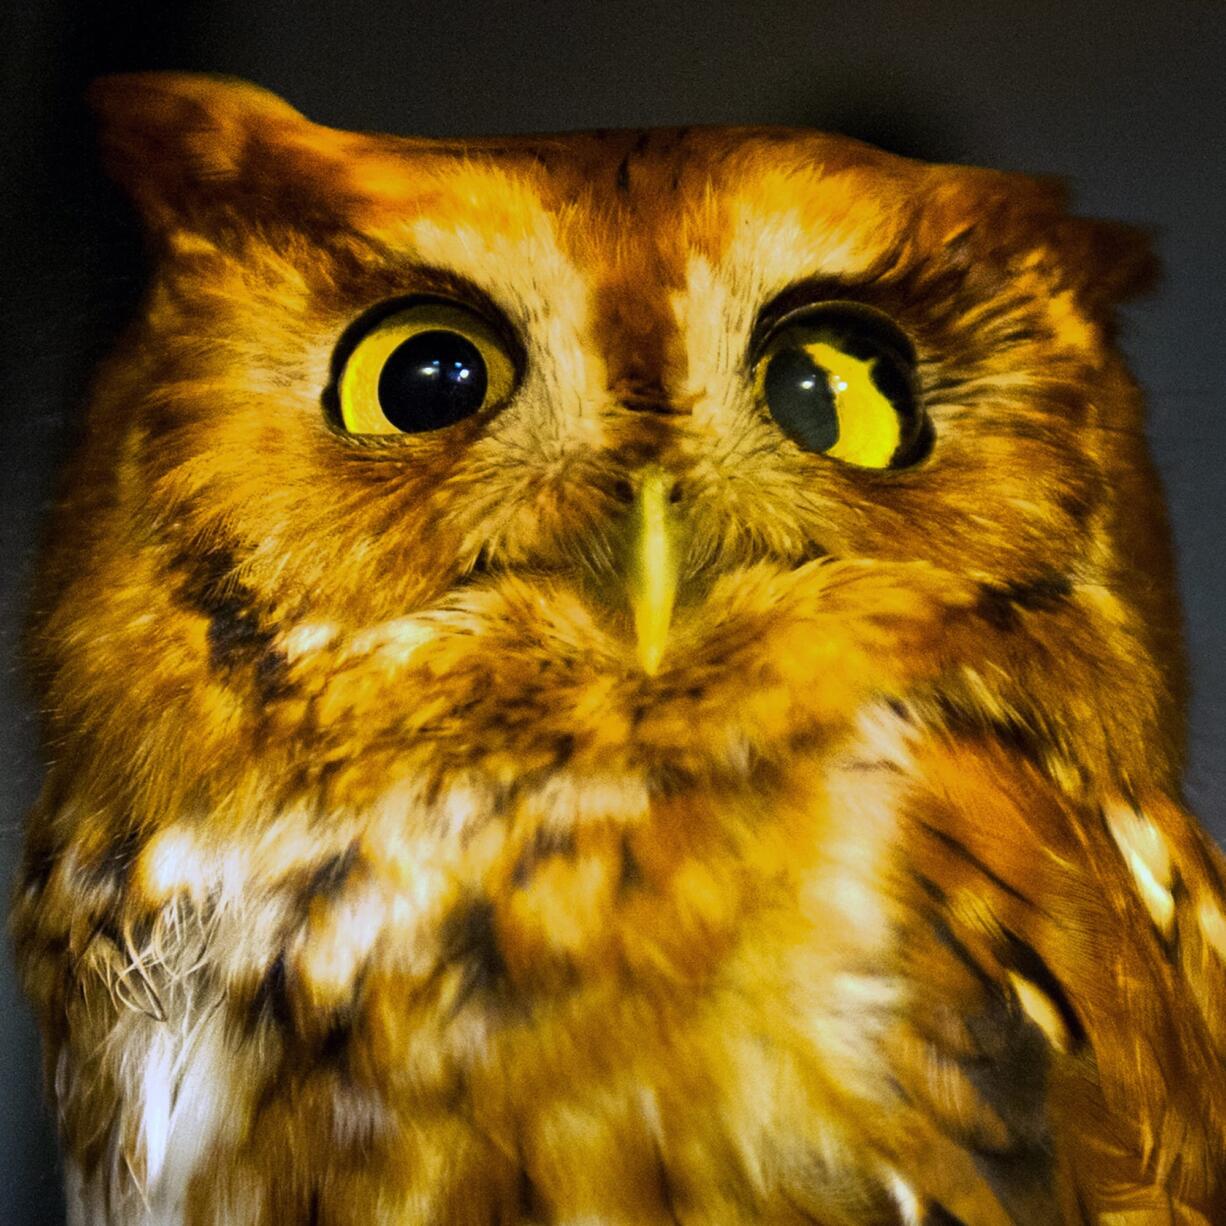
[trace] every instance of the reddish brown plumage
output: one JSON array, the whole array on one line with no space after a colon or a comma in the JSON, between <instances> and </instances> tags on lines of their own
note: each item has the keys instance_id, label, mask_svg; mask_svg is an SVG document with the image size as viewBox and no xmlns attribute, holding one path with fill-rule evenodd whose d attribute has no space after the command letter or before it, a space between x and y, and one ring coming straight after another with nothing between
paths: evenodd
<instances>
[{"instance_id":1,"label":"reddish brown plumage","mask_svg":"<svg viewBox=\"0 0 1226 1226\"><path fill-rule=\"evenodd\" d=\"M434 142L330 132L249 85L156 74L98 84L107 157L145 215L158 260L145 309L101 377L40 580L30 641L52 760L13 916L26 985L40 1013L61 1125L87 1221L341 1225L362 1222L1176 1223L1223 1221L1224 898L1221 857L1179 805L1183 672L1163 513L1142 438L1140 399L1111 344L1113 305L1151 275L1148 251L1132 231L1067 215L1057 189L1012 175L907 162L835 136L776 130L706 130ZM796 448L753 399L751 338L787 308L836 299L888 315L914 343L932 450L913 468L862 470ZM364 310L415 292L446 296L501 317L522 372L510 401L433 434L351 439L328 419L337 340ZM685 543L677 608L659 673L641 668L621 587L627 500L645 466L669 473Z\"/></svg>"}]
</instances>

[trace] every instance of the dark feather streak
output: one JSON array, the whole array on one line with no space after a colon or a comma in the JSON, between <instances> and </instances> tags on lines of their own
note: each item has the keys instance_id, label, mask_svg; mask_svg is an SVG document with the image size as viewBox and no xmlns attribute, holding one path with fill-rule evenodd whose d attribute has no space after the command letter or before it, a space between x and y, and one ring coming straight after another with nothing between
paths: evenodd
<instances>
[{"instance_id":1,"label":"dark feather streak","mask_svg":"<svg viewBox=\"0 0 1226 1226\"><path fill-rule=\"evenodd\" d=\"M538 829L527 847L518 858L512 873L512 883L521 888L529 884L538 866L545 860L555 856L569 859L575 855L575 841L572 833L568 831L553 831Z\"/></svg>"},{"instance_id":2,"label":"dark feather streak","mask_svg":"<svg viewBox=\"0 0 1226 1226\"><path fill-rule=\"evenodd\" d=\"M476 995L488 995L506 986L506 966L498 944L494 906L486 899L474 898L454 909L444 922L440 936L442 963L460 967L462 978L457 1007Z\"/></svg>"},{"instance_id":3,"label":"dark feather streak","mask_svg":"<svg viewBox=\"0 0 1226 1226\"><path fill-rule=\"evenodd\" d=\"M927 1209L923 1222L923 1226L965 1226L964 1222L939 1204L933 1204Z\"/></svg>"},{"instance_id":4,"label":"dark feather streak","mask_svg":"<svg viewBox=\"0 0 1226 1226\"><path fill-rule=\"evenodd\" d=\"M1038 909L1037 903L1002 877L958 839L947 832L927 822L920 822L921 827L948 850L972 866L996 887L1031 909Z\"/></svg>"},{"instance_id":5,"label":"dark feather streak","mask_svg":"<svg viewBox=\"0 0 1226 1226\"><path fill-rule=\"evenodd\" d=\"M104 889L116 896L122 894L126 889L134 866L144 845L144 837L140 831L134 828L128 828L111 841L102 855L94 860L81 863L77 871L81 884Z\"/></svg>"},{"instance_id":6,"label":"dark feather streak","mask_svg":"<svg viewBox=\"0 0 1226 1226\"><path fill-rule=\"evenodd\" d=\"M328 858L315 868L311 874L304 892L304 904L315 898L330 898L338 894L348 878L357 856L356 845L351 845L344 851Z\"/></svg>"},{"instance_id":7,"label":"dark feather streak","mask_svg":"<svg viewBox=\"0 0 1226 1226\"><path fill-rule=\"evenodd\" d=\"M294 1024L288 989L288 977L284 952L280 952L270 965L257 986L247 1009L247 1032L252 1031L259 1025L271 1020L281 1031L289 1032Z\"/></svg>"},{"instance_id":8,"label":"dark feather streak","mask_svg":"<svg viewBox=\"0 0 1226 1226\"><path fill-rule=\"evenodd\" d=\"M956 1061L984 1104L993 1111L1009 1133L1006 1146L989 1149L964 1137L958 1138L999 1200L1019 1222L1042 1224L1058 1222L1054 1198L1054 1172L1047 1115L1047 1078L1050 1050L1045 1036L1016 1003L999 979L984 968L949 926L939 909L948 904L943 890L919 874L916 879L936 906L926 917L935 938L967 967L984 989L978 1004L967 1011L964 1021L977 1053L969 1057L946 1053ZM1026 963L1042 980L1041 958L1028 959L1020 946L1002 950L1002 963L1011 955Z\"/></svg>"},{"instance_id":9,"label":"dark feather streak","mask_svg":"<svg viewBox=\"0 0 1226 1226\"><path fill-rule=\"evenodd\" d=\"M1066 576L1053 573L1041 575L1027 580L1014 581L998 585L981 583L975 612L999 631L1016 630L1020 624L1018 610L1030 612L1052 612L1063 606L1072 595L1072 584Z\"/></svg>"},{"instance_id":10,"label":"dark feather streak","mask_svg":"<svg viewBox=\"0 0 1226 1226\"><path fill-rule=\"evenodd\" d=\"M181 574L180 596L185 606L208 618L209 667L216 673L224 675L243 667L251 669L258 695L265 703L281 697L288 691L286 658L275 646L276 630L266 627L255 592L236 578L236 560L231 550L218 548L197 554L180 554L171 562L171 569Z\"/></svg>"}]
</instances>

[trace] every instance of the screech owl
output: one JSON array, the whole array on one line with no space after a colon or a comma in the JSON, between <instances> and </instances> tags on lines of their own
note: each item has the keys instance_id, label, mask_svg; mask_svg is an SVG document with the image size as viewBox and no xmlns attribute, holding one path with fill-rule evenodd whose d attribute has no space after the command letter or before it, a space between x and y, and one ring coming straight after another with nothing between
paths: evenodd
<instances>
[{"instance_id":1,"label":"screech owl","mask_svg":"<svg viewBox=\"0 0 1226 1226\"><path fill-rule=\"evenodd\" d=\"M1222 857L1179 804L1183 668L1163 509L1143 440L1140 397L1112 344L1114 308L1152 275L1148 245L1130 228L1069 215L1058 187L1017 175L912 162L833 135L778 129L690 129L438 142L330 131L255 86L196 75L104 78L93 89L107 161L142 213L155 259L145 305L100 378L42 565L29 642L51 767L29 834L13 920L25 985L39 1013L77 1223L225 1226L795 1224L862 1226L1226 1222L1226 904Z\"/></svg>"}]
</instances>

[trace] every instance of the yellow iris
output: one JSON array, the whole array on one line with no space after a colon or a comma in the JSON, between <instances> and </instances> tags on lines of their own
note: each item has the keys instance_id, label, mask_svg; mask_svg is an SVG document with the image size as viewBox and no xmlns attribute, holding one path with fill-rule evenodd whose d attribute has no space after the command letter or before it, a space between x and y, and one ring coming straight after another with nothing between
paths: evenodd
<instances>
[{"instance_id":1,"label":"yellow iris","mask_svg":"<svg viewBox=\"0 0 1226 1226\"><path fill-rule=\"evenodd\" d=\"M815 365L827 372L838 418L838 441L825 454L861 467L884 468L889 465L901 442L900 418L893 405L874 383L872 373L878 358L863 359L844 352L827 342L816 342L802 346Z\"/></svg>"},{"instance_id":2,"label":"yellow iris","mask_svg":"<svg viewBox=\"0 0 1226 1226\"><path fill-rule=\"evenodd\" d=\"M754 368L757 395L777 424L801 449L863 468L882 469L914 461L916 446L923 441L924 418L916 396L915 363L909 340L892 322L860 308L819 307L799 319L786 320L769 338Z\"/></svg>"},{"instance_id":3,"label":"yellow iris","mask_svg":"<svg viewBox=\"0 0 1226 1226\"><path fill-rule=\"evenodd\" d=\"M367 435L404 434L405 428L389 418L388 405L380 400L380 379L389 360L408 340L425 333L434 332L461 337L479 353L486 392L473 411L501 401L510 393L514 382L514 366L501 340L481 318L465 308L448 303L426 302L412 305L380 319L358 342L345 360L337 385L341 422L348 433Z\"/></svg>"}]
</instances>

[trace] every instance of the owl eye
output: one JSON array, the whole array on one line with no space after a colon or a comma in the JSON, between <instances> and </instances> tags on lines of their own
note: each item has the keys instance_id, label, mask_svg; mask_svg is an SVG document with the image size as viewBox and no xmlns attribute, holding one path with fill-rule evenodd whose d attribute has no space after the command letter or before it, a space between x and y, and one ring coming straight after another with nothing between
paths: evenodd
<instances>
[{"instance_id":1,"label":"owl eye","mask_svg":"<svg viewBox=\"0 0 1226 1226\"><path fill-rule=\"evenodd\" d=\"M917 395L912 348L904 335L887 319L859 308L833 304L802 309L784 318L767 337L754 366L758 396L782 429L799 447L861 467L879 469L905 466L919 457L926 426Z\"/></svg>"},{"instance_id":2,"label":"owl eye","mask_svg":"<svg viewBox=\"0 0 1226 1226\"><path fill-rule=\"evenodd\" d=\"M340 422L348 433L365 435L419 433L445 428L506 398L514 382L514 367L503 342L480 316L456 304L429 301L416 303L380 317L348 347L336 386Z\"/></svg>"}]
</instances>

